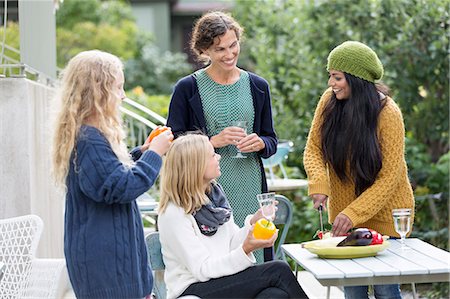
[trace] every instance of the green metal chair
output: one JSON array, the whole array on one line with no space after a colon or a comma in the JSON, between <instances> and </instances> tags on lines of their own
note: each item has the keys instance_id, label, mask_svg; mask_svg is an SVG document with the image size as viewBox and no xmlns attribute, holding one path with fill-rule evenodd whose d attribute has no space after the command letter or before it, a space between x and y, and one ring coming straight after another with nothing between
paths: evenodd
<instances>
[{"instance_id":1,"label":"green metal chair","mask_svg":"<svg viewBox=\"0 0 450 299\"><path fill-rule=\"evenodd\" d=\"M157 299L166 299L166 285L164 280L164 276L165 266L162 256L161 249L161 244L159 238L159 232L150 232L145 238L147 246L148 256L149 262L154 273L154 282L153 293Z\"/></svg>"},{"instance_id":2,"label":"green metal chair","mask_svg":"<svg viewBox=\"0 0 450 299\"><path fill-rule=\"evenodd\" d=\"M161 245L159 237L159 232L155 231L157 232L152 232L146 235L145 239L147 247L149 262L154 273L154 284L152 292L154 296L153 298L160 299L166 299L166 285L164 279L165 264L164 263L161 250ZM191 295L183 296L178 299L200 299L199 297Z\"/></svg>"},{"instance_id":3,"label":"green metal chair","mask_svg":"<svg viewBox=\"0 0 450 299\"><path fill-rule=\"evenodd\" d=\"M288 177L283 165L283 161L286 160L289 153L292 150L293 144L291 141L280 141L277 146L277 150L275 154L268 158L263 158L262 160L264 168L266 168L269 172L269 177L272 182L275 180L275 176L273 170L274 167L278 166L283 174L283 178L287 180Z\"/></svg>"},{"instance_id":4,"label":"green metal chair","mask_svg":"<svg viewBox=\"0 0 450 299\"><path fill-rule=\"evenodd\" d=\"M279 259L286 260L285 255L281 247L284 243L289 229L292 222L293 214L293 205L289 199L282 195L276 194L275 197L278 202L276 216L273 222L277 225L283 224L284 226L279 237L278 242L275 249L275 259Z\"/></svg>"}]
</instances>

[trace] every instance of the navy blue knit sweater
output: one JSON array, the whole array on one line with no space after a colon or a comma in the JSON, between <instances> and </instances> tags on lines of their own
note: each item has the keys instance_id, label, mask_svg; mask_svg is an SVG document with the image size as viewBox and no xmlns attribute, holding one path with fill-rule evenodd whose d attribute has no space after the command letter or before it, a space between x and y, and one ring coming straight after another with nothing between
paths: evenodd
<instances>
[{"instance_id":1,"label":"navy blue knit sweater","mask_svg":"<svg viewBox=\"0 0 450 299\"><path fill-rule=\"evenodd\" d=\"M141 217L135 199L150 188L157 178L162 161L160 156L151 150L143 153L132 168L124 167L112 150L110 144L98 129L88 126L82 126L71 160L67 180L64 249L70 279L77 298L142 298L151 293L153 282L152 272L148 264Z\"/></svg>"}]
</instances>

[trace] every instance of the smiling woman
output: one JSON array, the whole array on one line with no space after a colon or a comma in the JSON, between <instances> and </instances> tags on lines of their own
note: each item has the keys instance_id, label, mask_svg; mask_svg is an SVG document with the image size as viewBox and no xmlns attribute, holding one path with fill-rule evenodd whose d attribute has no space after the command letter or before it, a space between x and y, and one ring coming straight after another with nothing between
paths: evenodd
<instances>
[{"instance_id":1,"label":"smiling woman","mask_svg":"<svg viewBox=\"0 0 450 299\"><path fill-rule=\"evenodd\" d=\"M210 141L206 136L197 134L187 134L176 139L171 146L165 159L161 176L161 193L159 213L159 229L161 246L165 267L165 279L167 286L167 295L169 299L181 296L197 296L201 298L307 298L287 263L283 261L273 261L254 266L255 260L253 253L256 249L273 246L279 232L272 223L270 234L263 232L263 238L256 238L255 234L258 221L265 220L261 210L256 207L253 215L247 215L244 226L240 228L235 224L233 216L234 212L230 207L227 197L222 188L215 180L220 176L220 155L216 154Z\"/></svg>"},{"instance_id":2,"label":"smiling woman","mask_svg":"<svg viewBox=\"0 0 450 299\"><path fill-rule=\"evenodd\" d=\"M328 203L329 220L332 225L332 236L342 236L352 228L368 228L389 236L398 237L391 214L393 209L403 207L414 209L414 200L407 173L403 142L405 133L401 111L379 82L383 74L383 67L376 53L365 44L355 41L346 41L334 49L329 53L327 69L330 75L328 82L329 88L322 96L318 104L308 138L304 155L304 163L308 178L308 193L313 198L315 208ZM401 298L398 285L374 285L376 297L381 298L387 294L391 298ZM367 298L367 286L345 287L346 298Z\"/></svg>"},{"instance_id":3,"label":"smiling woman","mask_svg":"<svg viewBox=\"0 0 450 299\"><path fill-rule=\"evenodd\" d=\"M200 130L209 137L215 152L221 156L221 175L218 179L229 199L237 224L242 227L246 216L257 208L256 195L267 191L267 183L261 158L267 158L276 153L277 141L273 126L270 91L266 80L237 66L243 29L230 15L222 12L211 12L202 16L196 23L192 32L191 49L197 56L198 60L205 63L205 67L177 82L170 103L167 125L171 127L176 137L188 131ZM266 249L265 260L272 260L272 249ZM259 262L263 261L262 251L255 253ZM236 120L246 125L236 126ZM237 152L243 153L237 156Z\"/></svg>"}]
</instances>

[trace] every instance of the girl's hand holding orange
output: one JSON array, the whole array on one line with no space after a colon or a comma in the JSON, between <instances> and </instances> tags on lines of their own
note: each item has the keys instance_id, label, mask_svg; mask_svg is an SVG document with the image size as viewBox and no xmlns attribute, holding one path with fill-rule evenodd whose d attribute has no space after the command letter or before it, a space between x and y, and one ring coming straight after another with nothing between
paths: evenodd
<instances>
[{"instance_id":1,"label":"girl's hand holding orange","mask_svg":"<svg viewBox=\"0 0 450 299\"><path fill-rule=\"evenodd\" d=\"M169 130L169 128L165 126L157 126L156 128L152 130L152 131L149 135L145 143L150 143L153 139L153 138L157 136L163 132L167 130Z\"/></svg>"},{"instance_id":2,"label":"girl's hand holding orange","mask_svg":"<svg viewBox=\"0 0 450 299\"><path fill-rule=\"evenodd\" d=\"M158 127L153 131L152 132L146 142L143 146L144 148L147 144L148 145L148 149L153 151L162 156L167 152L174 138L170 127L164 127L166 126L162 127ZM152 133L157 130L154 134Z\"/></svg>"}]
</instances>

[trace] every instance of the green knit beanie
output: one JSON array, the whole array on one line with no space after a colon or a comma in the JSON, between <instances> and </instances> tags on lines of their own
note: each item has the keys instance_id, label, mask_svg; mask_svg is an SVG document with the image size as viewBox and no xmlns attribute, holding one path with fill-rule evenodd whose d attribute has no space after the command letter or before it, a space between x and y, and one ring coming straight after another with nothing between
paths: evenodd
<instances>
[{"instance_id":1,"label":"green knit beanie","mask_svg":"<svg viewBox=\"0 0 450 299\"><path fill-rule=\"evenodd\" d=\"M328 58L327 70L335 70L347 73L363 79L370 82L374 82L381 79L384 71L383 66L376 53L366 45L360 42L354 41L346 41L332 50L329 55Z\"/></svg>"}]
</instances>

